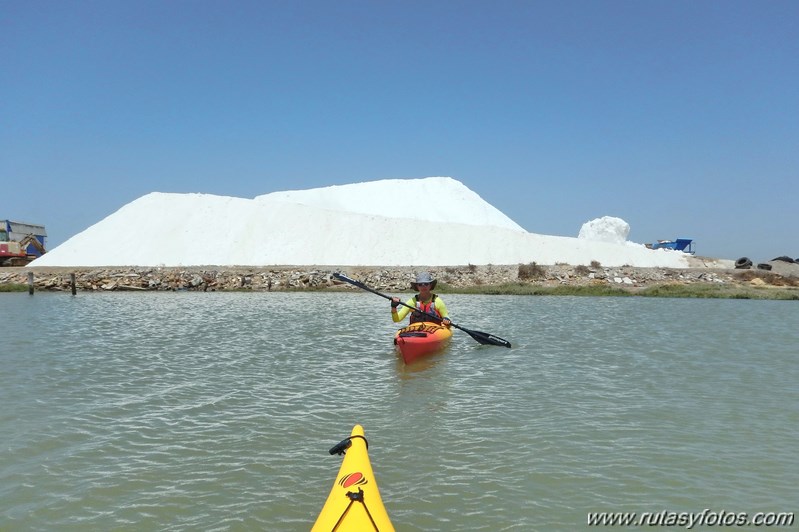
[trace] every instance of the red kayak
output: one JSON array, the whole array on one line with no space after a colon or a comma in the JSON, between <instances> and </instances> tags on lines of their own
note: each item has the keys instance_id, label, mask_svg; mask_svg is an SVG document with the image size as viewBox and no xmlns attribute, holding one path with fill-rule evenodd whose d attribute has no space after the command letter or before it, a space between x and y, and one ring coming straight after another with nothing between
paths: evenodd
<instances>
[{"instance_id":1,"label":"red kayak","mask_svg":"<svg viewBox=\"0 0 799 532\"><path fill-rule=\"evenodd\" d=\"M421 357L438 352L444 349L448 344L452 335L451 328L431 322L417 322L398 330L394 337L394 343L402 355L405 363L408 364Z\"/></svg>"}]
</instances>

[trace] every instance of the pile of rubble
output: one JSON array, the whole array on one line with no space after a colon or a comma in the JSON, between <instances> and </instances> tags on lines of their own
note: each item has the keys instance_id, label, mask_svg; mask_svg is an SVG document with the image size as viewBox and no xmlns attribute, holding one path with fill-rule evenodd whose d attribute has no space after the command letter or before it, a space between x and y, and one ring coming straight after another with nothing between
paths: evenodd
<instances>
[{"instance_id":1,"label":"pile of rubble","mask_svg":"<svg viewBox=\"0 0 799 532\"><path fill-rule=\"evenodd\" d=\"M73 282L78 291L176 291L181 290L204 291L271 290L310 289L330 286L330 272L324 272L314 269L287 269L227 268L221 269L196 267L186 268L144 268L136 267L122 268L76 269L59 267L55 268L36 268L20 269L16 272L0 272L0 284L27 284L32 273L36 289L59 291L71 289Z\"/></svg>"},{"instance_id":2,"label":"pile of rubble","mask_svg":"<svg viewBox=\"0 0 799 532\"><path fill-rule=\"evenodd\" d=\"M238 291L242 290L261 291L313 290L335 287L343 284L331 275L339 271L376 289L394 292L409 292L411 281L417 271L426 270L439 280L440 288L450 287L455 288L512 283L527 283L545 286L607 284L633 288L658 284L725 283L751 282L755 277L751 273L747 275L739 269L727 268L718 269L704 268L680 269L617 267L556 265L545 266L533 263L526 265L470 265L454 267L341 267L337 268L305 267L216 267L156 268L146 267L83 269L61 267L37 268L11 268L0 271L0 284L28 284L31 279L36 290L67 291L74 287L78 291ZM799 263L789 272L784 265L779 265L780 270L757 276L756 282L781 286L799 286Z\"/></svg>"}]
</instances>

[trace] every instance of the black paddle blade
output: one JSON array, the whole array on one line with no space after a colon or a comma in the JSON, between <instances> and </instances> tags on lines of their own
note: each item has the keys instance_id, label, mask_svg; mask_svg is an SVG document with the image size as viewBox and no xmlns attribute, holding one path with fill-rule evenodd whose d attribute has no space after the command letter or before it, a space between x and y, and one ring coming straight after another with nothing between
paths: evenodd
<instances>
[{"instance_id":1,"label":"black paddle blade","mask_svg":"<svg viewBox=\"0 0 799 532\"><path fill-rule=\"evenodd\" d=\"M483 345L490 345L501 346L511 348L511 343L506 340L491 334L486 333L479 331L468 330L461 327L457 327L459 328L468 334L479 343Z\"/></svg>"}]
</instances>

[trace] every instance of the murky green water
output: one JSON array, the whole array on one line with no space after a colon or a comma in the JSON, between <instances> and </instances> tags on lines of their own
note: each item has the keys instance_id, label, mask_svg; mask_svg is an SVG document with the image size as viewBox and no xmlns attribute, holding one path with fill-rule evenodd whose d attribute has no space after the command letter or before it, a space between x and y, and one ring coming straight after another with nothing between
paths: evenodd
<instances>
[{"instance_id":1,"label":"murky green water","mask_svg":"<svg viewBox=\"0 0 799 532\"><path fill-rule=\"evenodd\" d=\"M585 528L588 511L797 511L799 470L799 308L795 302L607 298L446 296L455 323L510 339L514 349L481 346L459 330L446 353L406 368L394 353L390 338L394 328L386 301L369 293L242 293L50 294L0 294L3 337L0 357L0 530L308 530L337 475L341 459L326 452L358 423L364 426L383 499L398 530L572 530Z\"/></svg>"}]
</instances>

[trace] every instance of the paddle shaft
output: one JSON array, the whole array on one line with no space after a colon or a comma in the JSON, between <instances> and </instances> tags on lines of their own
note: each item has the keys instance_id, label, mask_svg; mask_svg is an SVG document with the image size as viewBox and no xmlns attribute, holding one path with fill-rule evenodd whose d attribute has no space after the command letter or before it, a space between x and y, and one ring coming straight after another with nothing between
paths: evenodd
<instances>
[{"instance_id":1,"label":"paddle shaft","mask_svg":"<svg viewBox=\"0 0 799 532\"><path fill-rule=\"evenodd\" d=\"M335 273L333 276L339 279L365 290L389 300L393 300L393 297L379 292L358 281L347 277L341 274ZM401 301L398 303L414 311L417 311L437 320L441 319L437 316L425 311L420 310ZM450 323L453 327L460 328L454 324Z\"/></svg>"},{"instance_id":2,"label":"paddle shaft","mask_svg":"<svg viewBox=\"0 0 799 532\"><path fill-rule=\"evenodd\" d=\"M508 341L493 335L479 331L473 331L460 326L450 321L450 325L468 334L477 341L482 344L488 344L502 346L510 348L511 344ZM360 282L339 273L334 273L333 276L337 279L344 281L357 287L382 297L393 301L392 297L377 291ZM412 310L430 317L438 321L439 317L430 313L420 310L401 301L398 303Z\"/></svg>"}]
</instances>

